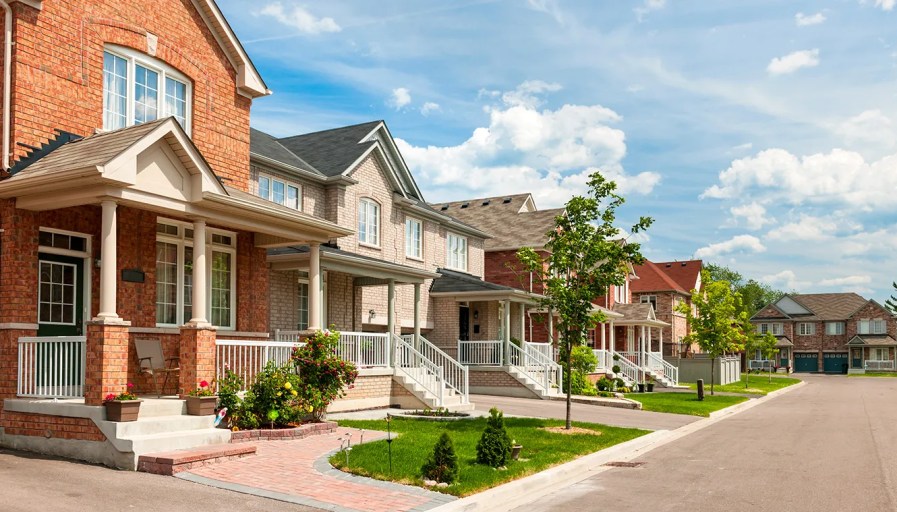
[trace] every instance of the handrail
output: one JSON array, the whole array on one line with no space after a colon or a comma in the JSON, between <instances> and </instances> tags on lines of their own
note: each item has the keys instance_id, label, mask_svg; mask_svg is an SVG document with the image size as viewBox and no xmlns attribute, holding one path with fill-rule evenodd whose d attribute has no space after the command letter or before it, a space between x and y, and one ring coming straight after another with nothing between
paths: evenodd
<instances>
[{"instance_id":1,"label":"handrail","mask_svg":"<svg viewBox=\"0 0 897 512\"><path fill-rule=\"evenodd\" d=\"M556 363L536 349L521 348L514 344L510 344L509 364L521 370L526 378L549 395L555 386L560 391L563 387L563 374L561 366Z\"/></svg>"},{"instance_id":2,"label":"handrail","mask_svg":"<svg viewBox=\"0 0 897 512\"><path fill-rule=\"evenodd\" d=\"M666 380L670 381L670 385L677 386L678 384L678 368L663 359L658 353L652 352L647 352L647 357L650 368L655 371L659 367L662 373L662 375Z\"/></svg>"},{"instance_id":3,"label":"handrail","mask_svg":"<svg viewBox=\"0 0 897 512\"><path fill-rule=\"evenodd\" d=\"M452 389L461 396L463 404L469 404L469 379L468 368L461 364L423 336L418 336L418 343L416 347L428 360L432 361L442 367L446 386ZM409 343L413 343L414 334L402 336L403 340Z\"/></svg>"},{"instance_id":4,"label":"handrail","mask_svg":"<svg viewBox=\"0 0 897 512\"><path fill-rule=\"evenodd\" d=\"M475 341L459 340L458 343L457 359L461 364L483 366L501 366L503 363L502 358L503 342L499 340L479 340Z\"/></svg>"},{"instance_id":5,"label":"handrail","mask_svg":"<svg viewBox=\"0 0 897 512\"><path fill-rule=\"evenodd\" d=\"M86 336L48 336L44 337L18 337L17 396L37 398L79 398L84 396L86 361Z\"/></svg>"},{"instance_id":6,"label":"handrail","mask_svg":"<svg viewBox=\"0 0 897 512\"><path fill-rule=\"evenodd\" d=\"M612 359L612 363L611 367L615 366L619 366L623 375L632 383L636 383L639 382L639 367L625 357L621 356L617 359ZM611 351L611 356L618 355L615 351Z\"/></svg>"},{"instance_id":7,"label":"handrail","mask_svg":"<svg viewBox=\"0 0 897 512\"><path fill-rule=\"evenodd\" d=\"M596 370L600 369L605 370L610 369L612 365L607 364L610 360L610 355L608 350L594 349L592 351L595 356L597 360Z\"/></svg>"},{"instance_id":8,"label":"handrail","mask_svg":"<svg viewBox=\"0 0 897 512\"><path fill-rule=\"evenodd\" d=\"M388 333L395 348L395 360L394 364L396 371L400 371L421 386L435 397L437 407L443 407L445 403L445 382L443 368L432 361L405 340L393 333ZM409 371L413 369L418 371Z\"/></svg>"}]
</instances>

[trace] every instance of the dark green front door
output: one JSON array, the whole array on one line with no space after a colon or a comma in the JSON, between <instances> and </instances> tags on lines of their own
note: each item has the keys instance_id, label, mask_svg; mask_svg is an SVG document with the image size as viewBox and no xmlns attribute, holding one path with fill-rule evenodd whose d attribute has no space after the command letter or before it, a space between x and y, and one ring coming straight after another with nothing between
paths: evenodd
<instances>
[{"instance_id":1,"label":"dark green front door","mask_svg":"<svg viewBox=\"0 0 897 512\"><path fill-rule=\"evenodd\" d=\"M38 336L83 336L83 330L84 260L80 258L41 253L39 257L38 302Z\"/></svg>"},{"instance_id":2,"label":"dark green front door","mask_svg":"<svg viewBox=\"0 0 897 512\"><path fill-rule=\"evenodd\" d=\"M862 348L854 348L850 351L852 352L851 364L851 368L858 369L863 369L862 360Z\"/></svg>"},{"instance_id":3,"label":"dark green front door","mask_svg":"<svg viewBox=\"0 0 897 512\"><path fill-rule=\"evenodd\" d=\"M824 365L823 369L827 373L843 373L848 364L848 354L846 353L825 353L823 357Z\"/></svg>"},{"instance_id":4,"label":"dark green front door","mask_svg":"<svg viewBox=\"0 0 897 512\"><path fill-rule=\"evenodd\" d=\"M814 372L818 370L818 353L794 353L794 363L795 361L794 370L796 372Z\"/></svg>"}]
</instances>

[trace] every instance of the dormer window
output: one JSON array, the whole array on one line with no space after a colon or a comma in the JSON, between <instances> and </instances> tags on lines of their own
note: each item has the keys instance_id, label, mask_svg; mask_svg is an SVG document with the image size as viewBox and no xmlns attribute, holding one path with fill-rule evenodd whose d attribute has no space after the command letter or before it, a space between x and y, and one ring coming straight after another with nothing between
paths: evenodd
<instances>
[{"instance_id":1,"label":"dormer window","mask_svg":"<svg viewBox=\"0 0 897 512\"><path fill-rule=\"evenodd\" d=\"M190 132L190 108L192 88L187 77L161 61L130 49L111 45L104 50L103 81L103 130L113 130L153 121L164 117L173 116L189 134Z\"/></svg>"}]
</instances>

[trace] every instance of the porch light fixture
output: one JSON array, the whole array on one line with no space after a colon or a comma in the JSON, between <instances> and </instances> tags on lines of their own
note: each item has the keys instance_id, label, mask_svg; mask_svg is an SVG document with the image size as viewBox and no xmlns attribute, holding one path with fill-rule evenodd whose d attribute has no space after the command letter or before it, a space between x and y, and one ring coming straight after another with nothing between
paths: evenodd
<instances>
[{"instance_id":1,"label":"porch light fixture","mask_svg":"<svg viewBox=\"0 0 897 512\"><path fill-rule=\"evenodd\" d=\"M473 318L474 320L478 320L478 310L474 310L473 314Z\"/></svg>"}]
</instances>

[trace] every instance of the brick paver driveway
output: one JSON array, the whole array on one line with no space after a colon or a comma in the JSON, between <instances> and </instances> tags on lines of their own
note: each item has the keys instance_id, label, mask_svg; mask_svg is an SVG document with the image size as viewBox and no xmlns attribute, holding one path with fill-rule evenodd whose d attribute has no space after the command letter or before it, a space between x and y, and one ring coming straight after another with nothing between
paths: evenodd
<instances>
[{"instance_id":1,"label":"brick paver driveway","mask_svg":"<svg viewBox=\"0 0 897 512\"><path fill-rule=\"evenodd\" d=\"M257 455L199 468L178 474L177 477L214 486L324 509L337 511L396 512L427 510L451 501L455 497L418 488L352 476L332 468L324 456L340 447L339 438L351 431L353 443L361 439L360 431L348 428L339 428L336 433L310 437L293 441L257 441ZM364 435L365 442L383 438L385 433L367 431Z\"/></svg>"},{"instance_id":2,"label":"brick paver driveway","mask_svg":"<svg viewBox=\"0 0 897 512\"><path fill-rule=\"evenodd\" d=\"M645 465L634 468L612 468L577 484L559 490L519 510L523 511L542 510L550 511L593 510L596 503L606 504L600 508L621 512L649 510L653 512L709 511L732 512L744 511L839 512L897 510L895 487L897 481L897 378L848 378L844 376L807 375L804 379L808 384L648 453L635 460Z\"/></svg>"}]
</instances>

